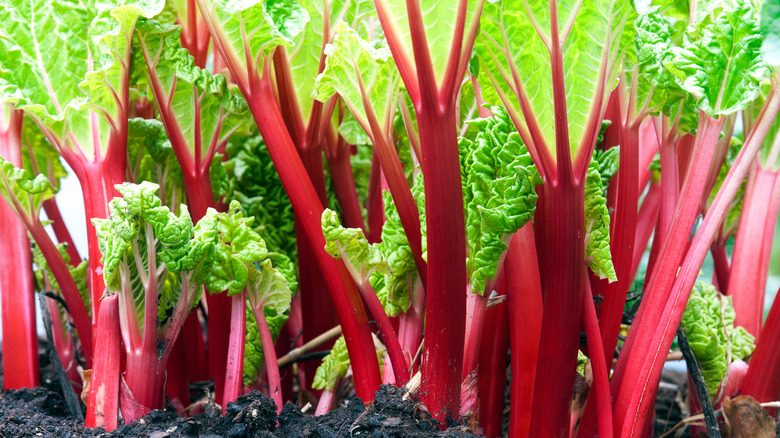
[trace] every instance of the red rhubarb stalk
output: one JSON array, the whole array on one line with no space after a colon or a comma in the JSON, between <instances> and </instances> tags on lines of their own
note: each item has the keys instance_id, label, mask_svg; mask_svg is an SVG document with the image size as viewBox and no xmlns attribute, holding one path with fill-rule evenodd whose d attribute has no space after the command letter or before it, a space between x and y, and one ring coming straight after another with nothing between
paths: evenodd
<instances>
[{"instance_id":1,"label":"red rhubarb stalk","mask_svg":"<svg viewBox=\"0 0 780 438\"><path fill-rule=\"evenodd\" d=\"M113 295L105 298L100 309L97 328L100 332L91 382L85 423L85 427L103 427L109 432L117 428L117 423L120 381L120 349L121 341L118 303L119 295Z\"/></svg>"},{"instance_id":2,"label":"red rhubarb stalk","mask_svg":"<svg viewBox=\"0 0 780 438\"><path fill-rule=\"evenodd\" d=\"M634 252L630 277L633 281L636 277L637 272L643 255L647 247L651 236L658 221L661 203L661 190L660 183L654 182L649 187L638 213L634 247Z\"/></svg>"},{"instance_id":3,"label":"red rhubarb stalk","mask_svg":"<svg viewBox=\"0 0 780 438\"><path fill-rule=\"evenodd\" d=\"M4 265L0 272L0 291L2 295L2 333L4 389L32 388L39 385L39 371L38 348L35 313L35 297L30 244L25 225L6 202L0 202L0 258ZM12 109L10 105L0 103L0 156L20 168L22 164L21 149L21 133L23 113Z\"/></svg>"},{"instance_id":4,"label":"red rhubarb stalk","mask_svg":"<svg viewBox=\"0 0 780 438\"><path fill-rule=\"evenodd\" d=\"M500 303L487 309L484 328L484 333L488 334L480 345L479 362L479 424L485 436L491 438L503 436L503 427L507 358L507 353L509 346L508 311L508 304ZM500 286L500 292L504 291L503 285Z\"/></svg>"},{"instance_id":5,"label":"red rhubarb stalk","mask_svg":"<svg viewBox=\"0 0 780 438\"><path fill-rule=\"evenodd\" d=\"M602 438L611 438L613 434L611 395L609 385L609 372L607 367L600 337L599 325L589 281L587 279L587 272L583 272L583 286L584 290L583 297L583 323L588 341L594 381L593 385L594 395L588 397L588 405L594 406L597 411L598 436ZM588 431L581 429L578 435L584 437L590 436ZM611 367L611 354L609 358Z\"/></svg>"},{"instance_id":6,"label":"red rhubarb stalk","mask_svg":"<svg viewBox=\"0 0 780 438\"><path fill-rule=\"evenodd\" d=\"M43 208L49 221L51 221L51 225L58 243L65 243L67 246L67 253L70 258L69 262L71 266L77 267L82 260L79 254L74 241L65 223L55 198L50 198L43 202Z\"/></svg>"},{"instance_id":7,"label":"red rhubarb stalk","mask_svg":"<svg viewBox=\"0 0 780 438\"><path fill-rule=\"evenodd\" d=\"M780 349L777 345L780 334L780 299L776 298L771 308L750 361L750 365L742 387L742 394L753 396L758 402L766 402L777 401L780 397Z\"/></svg>"},{"instance_id":8,"label":"red rhubarb stalk","mask_svg":"<svg viewBox=\"0 0 780 438\"><path fill-rule=\"evenodd\" d=\"M509 438L524 438L530 436L531 419L537 362L542 323L542 290L534 234L531 221L520 229L513 237L508 248L505 263L505 276L509 325L511 357L510 405Z\"/></svg>"}]
</instances>

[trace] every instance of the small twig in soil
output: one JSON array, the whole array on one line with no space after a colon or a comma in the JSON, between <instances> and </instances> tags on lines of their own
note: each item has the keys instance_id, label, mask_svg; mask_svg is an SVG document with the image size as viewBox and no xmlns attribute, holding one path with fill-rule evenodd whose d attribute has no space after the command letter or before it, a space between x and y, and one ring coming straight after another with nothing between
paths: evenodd
<instances>
[{"instance_id":1,"label":"small twig in soil","mask_svg":"<svg viewBox=\"0 0 780 438\"><path fill-rule=\"evenodd\" d=\"M287 362L283 365L278 366L281 369L292 365L295 363L304 362L310 360L317 359L321 359L325 357L330 354L331 350L324 350L320 351L317 351L305 354L297 357L291 361Z\"/></svg>"},{"instance_id":2,"label":"small twig in soil","mask_svg":"<svg viewBox=\"0 0 780 438\"><path fill-rule=\"evenodd\" d=\"M329 341L341 335L342 331L339 325L316 337L302 346L292 350L284 356L278 359L278 364L279 368L283 368L294 363L299 361L302 356Z\"/></svg>"},{"instance_id":3,"label":"small twig in soil","mask_svg":"<svg viewBox=\"0 0 780 438\"><path fill-rule=\"evenodd\" d=\"M51 316L49 310L46 300L47 294L43 292L38 294L39 304L44 327L46 331L48 344L47 348L48 352L49 358L54 368L61 387L66 404L71 415L79 419L84 419L79 400L72 388L70 382L57 353L54 345Z\"/></svg>"},{"instance_id":4,"label":"small twig in soil","mask_svg":"<svg viewBox=\"0 0 780 438\"><path fill-rule=\"evenodd\" d=\"M664 438L668 436L681 427L687 425L696 425L698 421L704 419L704 414L699 414L687 417L679 421L675 426L659 437L660 438ZM771 402L760 403L760 406L766 408L780 408L780 401L775 401ZM714 411L716 415L722 415L722 409L718 409L717 411Z\"/></svg>"},{"instance_id":5,"label":"small twig in soil","mask_svg":"<svg viewBox=\"0 0 780 438\"><path fill-rule=\"evenodd\" d=\"M707 431L707 436L711 438L720 438L721 436L715 413L711 401L703 376L695 357L691 349L687 338L682 330L678 328L677 333L679 346L684 358L701 403Z\"/></svg>"}]
</instances>

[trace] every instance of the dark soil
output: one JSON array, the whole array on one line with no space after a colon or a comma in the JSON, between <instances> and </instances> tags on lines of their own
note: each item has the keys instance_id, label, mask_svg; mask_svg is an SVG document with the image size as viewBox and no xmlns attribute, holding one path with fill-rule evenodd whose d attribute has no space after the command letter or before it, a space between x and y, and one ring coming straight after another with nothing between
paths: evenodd
<instances>
[{"instance_id":1,"label":"dark soil","mask_svg":"<svg viewBox=\"0 0 780 438\"><path fill-rule=\"evenodd\" d=\"M241 397L234 403L229 403L224 417L217 412L199 414L191 418L183 418L166 411L153 411L137 422L122 426L111 434L100 429L84 429L82 421L71 417L61 395L44 388L6 391L0 397L0 437L148 437L153 438L176 437L226 437L231 438L254 437L395 437L468 437L477 436L457 427L441 432L434 422L416 413L413 401L402 401L402 389L386 385L377 392L373 405L366 409L358 398L352 398L347 405L319 418L304 414L292 404L287 404L276 422L275 407L272 401L256 391Z\"/></svg>"}]
</instances>

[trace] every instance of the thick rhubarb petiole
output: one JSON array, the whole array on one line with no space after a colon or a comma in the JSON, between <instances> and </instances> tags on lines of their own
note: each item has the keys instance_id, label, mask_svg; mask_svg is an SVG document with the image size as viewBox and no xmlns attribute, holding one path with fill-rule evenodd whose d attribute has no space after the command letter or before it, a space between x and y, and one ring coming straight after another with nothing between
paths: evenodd
<instances>
[{"instance_id":1,"label":"thick rhubarb petiole","mask_svg":"<svg viewBox=\"0 0 780 438\"><path fill-rule=\"evenodd\" d=\"M4 389L15 389L38 386L39 382L38 342L36 329L34 283L29 239L23 222L6 202L0 202L0 257L4 265L0 273L0 292L2 296L2 333ZM0 103L0 156L20 168L22 163L20 138L23 118L23 113L12 109L9 105Z\"/></svg>"},{"instance_id":2,"label":"thick rhubarb petiole","mask_svg":"<svg viewBox=\"0 0 780 438\"><path fill-rule=\"evenodd\" d=\"M534 389L536 378L538 350L541 333L543 304L542 299L542 290L533 228L530 221L514 235L507 251L505 262L505 276L509 322L511 358L510 405L509 438L521 438L528 437L530 433Z\"/></svg>"},{"instance_id":3,"label":"thick rhubarb petiole","mask_svg":"<svg viewBox=\"0 0 780 438\"><path fill-rule=\"evenodd\" d=\"M738 229L734 246L733 263L728 280L728 295L733 296L733 303L736 314L735 325L741 326L758 338L761 332L764 310L764 301L772 244L775 232L780 204L780 172L762 166L757 162L749 175Z\"/></svg>"},{"instance_id":4,"label":"thick rhubarb petiole","mask_svg":"<svg viewBox=\"0 0 780 438\"><path fill-rule=\"evenodd\" d=\"M428 264L425 339L422 373L423 385L426 389L421 398L435 418L441 421L449 417L457 418L459 410L461 374L451 370L462 370L466 306L466 242L464 209L456 131L457 115L453 106L443 109L438 105L429 104L416 108L423 158L423 172L425 176Z\"/></svg>"},{"instance_id":5,"label":"thick rhubarb petiole","mask_svg":"<svg viewBox=\"0 0 780 438\"><path fill-rule=\"evenodd\" d=\"M607 367L600 337L599 325L589 281L587 279L587 273L583 273L584 280L583 285L584 290L583 297L583 322L589 347L594 381L593 385L594 395L588 397L588 405L595 406L597 413L598 436L602 438L611 438L613 434L611 397L609 385L609 371ZM588 431L581 429L578 435L584 437L590 436ZM611 369L611 356L610 363Z\"/></svg>"},{"instance_id":6,"label":"thick rhubarb petiole","mask_svg":"<svg viewBox=\"0 0 780 438\"><path fill-rule=\"evenodd\" d=\"M661 200L661 190L660 183L654 182L649 187L638 213L635 238L634 252L630 277L633 281L636 277L637 272L643 255L657 223L660 210Z\"/></svg>"},{"instance_id":7,"label":"thick rhubarb petiole","mask_svg":"<svg viewBox=\"0 0 780 438\"><path fill-rule=\"evenodd\" d=\"M224 391L222 400L223 414L228 402L234 402L242 394L243 382L243 367L246 332L246 294L243 290L241 293L234 295L230 298L231 304L230 344L229 344L227 361L226 365ZM273 347L268 349L274 351ZM270 344L273 345L272 339Z\"/></svg>"},{"instance_id":8,"label":"thick rhubarb petiole","mask_svg":"<svg viewBox=\"0 0 780 438\"><path fill-rule=\"evenodd\" d=\"M780 299L776 298L770 311L750 361L750 365L742 387L742 394L753 396L759 402L777 401L780 396L780 349L777 344L780 337Z\"/></svg>"},{"instance_id":9,"label":"thick rhubarb petiole","mask_svg":"<svg viewBox=\"0 0 780 438\"><path fill-rule=\"evenodd\" d=\"M509 346L508 313L508 304L500 303L487 309L484 328L484 332L488 335L480 345L479 362L479 425L483 428L483 432L486 437L503 437L504 402L506 379L507 353ZM504 288L500 287L500 292L504 292Z\"/></svg>"},{"instance_id":10,"label":"thick rhubarb petiole","mask_svg":"<svg viewBox=\"0 0 780 438\"><path fill-rule=\"evenodd\" d=\"M74 267L81 263L82 259L77 249L74 241L65 223L55 198L50 198L43 202L43 208L49 221L51 221L51 225L58 242L67 244L67 252L70 258L69 263Z\"/></svg>"},{"instance_id":11,"label":"thick rhubarb petiole","mask_svg":"<svg viewBox=\"0 0 780 438\"><path fill-rule=\"evenodd\" d=\"M118 295L113 295L104 299L100 309L97 326L100 333L99 341L92 375L85 423L85 427L103 427L109 432L116 429L117 425L120 384L120 350L121 340L118 303L119 299Z\"/></svg>"}]
</instances>

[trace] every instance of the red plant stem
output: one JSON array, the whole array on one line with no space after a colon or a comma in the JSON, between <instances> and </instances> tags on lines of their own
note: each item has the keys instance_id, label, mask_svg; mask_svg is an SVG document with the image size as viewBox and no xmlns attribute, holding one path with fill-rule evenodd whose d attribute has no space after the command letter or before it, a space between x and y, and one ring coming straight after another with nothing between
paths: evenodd
<instances>
[{"instance_id":1,"label":"red plant stem","mask_svg":"<svg viewBox=\"0 0 780 438\"><path fill-rule=\"evenodd\" d=\"M656 183L651 184L645 196L638 213L635 238L634 251L630 276L633 281L636 277L637 272L643 255L646 250L659 216L661 201L661 190L660 183Z\"/></svg>"},{"instance_id":2,"label":"red plant stem","mask_svg":"<svg viewBox=\"0 0 780 438\"><path fill-rule=\"evenodd\" d=\"M670 225L672 221L679 191L679 169L677 161L677 153L675 149L675 143L673 139L665 139L661 144L660 148L661 164L661 180L662 196L659 229L657 230L662 242L664 242Z\"/></svg>"},{"instance_id":3,"label":"red plant stem","mask_svg":"<svg viewBox=\"0 0 780 438\"><path fill-rule=\"evenodd\" d=\"M461 375L454 371L462 369L466 306L466 242L463 200L456 130L457 115L452 104L444 108L438 105L423 104L416 109L423 159L423 173L425 177L426 215L427 222L428 274L426 309L425 343L423 356L422 385L428 390L421 397L435 419L443 422L448 417L457 418L459 410Z\"/></svg>"},{"instance_id":4,"label":"red plant stem","mask_svg":"<svg viewBox=\"0 0 780 438\"><path fill-rule=\"evenodd\" d=\"M322 233L320 222L323 207L309 178L287 130L278 107L270 80L266 71L262 79L256 78L248 88L242 90L247 99L256 123L266 143L272 160L279 174L282 184L290 199L302 229L310 240L317 263L328 285L328 289L344 332L345 338L352 362L357 395L366 402L373 400L374 393L381 381L378 368L372 358L375 354L367 317L358 291L351 279L343 271L343 262L336 261L324 251L325 242Z\"/></svg>"},{"instance_id":5,"label":"red plant stem","mask_svg":"<svg viewBox=\"0 0 780 438\"><path fill-rule=\"evenodd\" d=\"M545 182L538 204L536 224L542 224L540 237L545 244L539 251L539 258L544 297L544 308L535 386L531 435L543 437L567 436L569 412L575 371L580 329L582 274L581 265L584 259L584 188L582 183L576 184L572 181Z\"/></svg>"},{"instance_id":6,"label":"red plant stem","mask_svg":"<svg viewBox=\"0 0 780 438\"><path fill-rule=\"evenodd\" d=\"M749 367L742 388L742 394L753 396L759 402L777 401L780 397L780 349L777 344L780 337L780 299L776 298L771 308L768 316L757 342L756 347L751 358ZM780 291L777 296L780 297Z\"/></svg>"},{"instance_id":7,"label":"red plant stem","mask_svg":"<svg viewBox=\"0 0 780 438\"><path fill-rule=\"evenodd\" d=\"M263 309L262 303L257 306L251 306L258 328L263 348L265 366L268 379L270 397L276 405L276 411L277 415L281 413L283 405L280 374L277 362L277 358L272 337Z\"/></svg>"},{"instance_id":8,"label":"red plant stem","mask_svg":"<svg viewBox=\"0 0 780 438\"><path fill-rule=\"evenodd\" d=\"M75 267L79 265L82 260L79 254L74 241L63 219L55 198L51 198L43 201L43 208L49 221L52 221L51 225L58 242L67 244L67 252L70 258L69 264Z\"/></svg>"},{"instance_id":9,"label":"red plant stem","mask_svg":"<svg viewBox=\"0 0 780 438\"><path fill-rule=\"evenodd\" d=\"M630 350L628 364L617 398L615 424L621 426L621 436L631 436L636 433L635 426L644 424L652 408L650 397L656 392L666 352L670 347L689 296L707 252L736 193L749 170L780 107L780 93L774 82L772 91L764 106L756 124L748 135L745 142L721 187L689 249L684 262L676 278L670 273L659 274L659 283L664 286L666 282L674 282L669 286L656 289L665 293L648 295L642 305L651 306L636 330L634 347ZM692 165L686 183L686 189L690 180L695 180L698 185L706 179L700 176L701 169L709 166L711 157L706 157L708 148L696 152L694 160L698 161L703 154L707 159L707 166ZM715 143L720 129L715 132L712 119L706 121L703 131L705 144ZM680 202L685 201L689 191L685 189ZM676 239L677 246L684 246L684 239ZM676 228L674 223L670 235L674 234ZM654 302L654 298L664 298L659 302ZM638 360L632 367L631 359ZM654 291L652 279L650 292ZM664 264L659 271L670 265ZM661 314L657 318L652 312ZM723 116L718 122L723 123Z\"/></svg>"},{"instance_id":10,"label":"red plant stem","mask_svg":"<svg viewBox=\"0 0 780 438\"><path fill-rule=\"evenodd\" d=\"M4 265L0 272L0 292L2 296L2 333L4 389L32 388L39 385L38 345L36 328L34 283L30 245L25 225L6 202L0 202L0 258ZM23 117L23 112L12 110L9 105L2 103L0 107L0 156L20 168L22 164L21 149L21 132ZM1 124L7 120L8 125ZM11 112L7 116L3 112Z\"/></svg>"},{"instance_id":11,"label":"red plant stem","mask_svg":"<svg viewBox=\"0 0 780 438\"><path fill-rule=\"evenodd\" d=\"M721 293L726 294L729 281L730 272L729 259L728 253L726 249L726 239L716 239L711 246L710 251L714 264L714 274L717 280L718 289Z\"/></svg>"},{"instance_id":12,"label":"red plant stem","mask_svg":"<svg viewBox=\"0 0 780 438\"><path fill-rule=\"evenodd\" d=\"M370 243L376 243L381 241L381 235L382 227L385 221L381 182L382 178L382 172L375 150L372 154L372 160L371 164L366 207L367 212L368 230L367 238Z\"/></svg>"},{"instance_id":13,"label":"red plant stem","mask_svg":"<svg viewBox=\"0 0 780 438\"><path fill-rule=\"evenodd\" d=\"M184 408L190 404L190 397L189 386L190 382L196 380L191 378L191 365L187 360L183 336L174 343L166 367L166 371L165 392L170 403L176 408L177 412L181 412Z\"/></svg>"},{"instance_id":14,"label":"red plant stem","mask_svg":"<svg viewBox=\"0 0 780 438\"><path fill-rule=\"evenodd\" d=\"M484 436L491 438L503 436L503 419L505 387L506 383L507 352L509 347L508 306L506 302L487 308L484 331L488 335L480 345L479 364L479 424L483 429Z\"/></svg>"},{"instance_id":15,"label":"red plant stem","mask_svg":"<svg viewBox=\"0 0 780 438\"><path fill-rule=\"evenodd\" d=\"M364 283L357 283L361 295L365 301L370 314L375 321L378 329L386 348L390 359L397 384L402 385L406 384L410 378L405 359L395 330L383 307L371 285L367 281Z\"/></svg>"},{"instance_id":16,"label":"red plant stem","mask_svg":"<svg viewBox=\"0 0 780 438\"><path fill-rule=\"evenodd\" d=\"M118 295L113 295L104 299L100 311L97 327L100 332L99 343L93 369L86 414L85 427L103 427L109 432L117 428L117 424L120 378L120 349L121 341L118 302Z\"/></svg>"},{"instance_id":17,"label":"red plant stem","mask_svg":"<svg viewBox=\"0 0 780 438\"><path fill-rule=\"evenodd\" d=\"M468 291L467 296L466 331L464 347L464 355L462 373L462 378L465 379L470 373L476 369L478 362L484 327L488 300L490 292L487 287L482 295Z\"/></svg>"},{"instance_id":18,"label":"red plant stem","mask_svg":"<svg viewBox=\"0 0 780 438\"><path fill-rule=\"evenodd\" d=\"M586 272L583 272L583 286L584 290L583 297L583 321L589 348L594 380L593 387L595 393L593 397L588 397L588 404L597 410L598 436L602 438L611 438L613 434L611 397L609 385L609 372L605 360L605 355L602 349L602 342L600 338L599 323L592 294ZM581 428L578 435L582 437L592 436L589 431ZM608 358L611 368L611 354Z\"/></svg>"},{"instance_id":19,"label":"red plant stem","mask_svg":"<svg viewBox=\"0 0 780 438\"><path fill-rule=\"evenodd\" d=\"M183 28L183 31L180 37L182 47L186 48L193 57L196 65L201 68L205 68L206 63L208 56L209 43L210 35L202 18L200 18L196 7L195 0L187 0L186 17L180 17L180 21L185 18L187 23ZM215 69L216 73L220 71Z\"/></svg>"},{"instance_id":20,"label":"red plant stem","mask_svg":"<svg viewBox=\"0 0 780 438\"><path fill-rule=\"evenodd\" d=\"M604 364L611 366L625 304L627 293L633 281L631 274L637 225L639 190L639 122L621 126L621 144L619 170L616 178L617 184L617 201L616 210L612 220L610 248L617 280L603 285L604 300L602 304L599 322L603 353L605 357ZM592 343L588 343L593 357Z\"/></svg>"},{"instance_id":21,"label":"red plant stem","mask_svg":"<svg viewBox=\"0 0 780 438\"><path fill-rule=\"evenodd\" d=\"M646 119L640 128L639 147L640 151L639 166L639 192L641 193L651 180L653 173L649 168L659 150L659 142L651 120Z\"/></svg>"},{"instance_id":22,"label":"red plant stem","mask_svg":"<svg viewBox=\"0 0 780 438\"><path fill-rule=\"evenodd\" d=\"M366 232L366 227L363 220L362 211L357 195L350 159L349 147L340 135L338 138L335 153L326 155L335 193L342 211L342 218L345 227L352 228L358 228Z\"/></svg>"},{"instance_id":23,"label":"red plant stem","mask_svg":"<svg viewBox=\"0 0 780 438\"><path fill-rule=\"evenodd\" d=\"M771 166L767 169L756 162L748 178L741 214L734 247L733 265L728 283L727 294L733 296L733 303L736 314L735 325L741 326L758 338L761 331L764 309L764 300L772 246L780 205L780 171L773 170Z\"/></svg>"},{"instance_id":24,"label":"red plant stem","mask_svg":"<svg viewBox=\"0 0 780 438\"><path fill-rule=\"evenodd\" d=\"M87 367L91 369L93 353L93 339L92 326L86 307L73 278L59 252L42 225L36 218L33 223L27 224L27 229L41 251L60 288L61 293L68 307L68 311L73 319L79 339L81 343Z\"/></svg>"},{"instance_id":25,"label":"red plant stem","mask_svg":"<svg viewBox=\"0 0 780 438\"><path fill-rule=\"evenodd\" d=\"M331 410L334 397L334 392L326 389L322 393L319 399L314 415L317 416L321 416L327 414ZM338 387L340 380L340 378L337 382L336 387Z\"/></svg>"},{"instance_id":26,"label":"red plant stem","mask_svg":"<svg viewBox=\"0 0 780 438\"><path fill-rule=\"evenodd\" d=\"M625 386L621 381L625 368L632 369L639 366L643 360L635 355L626 353L631 351L634 338L640 328L647 327L651 329L655 327L683 257L693 224L698 211L699 201L702 197L706 178L719 134L723 119L716 120L701 112L698 133L695 144L694 160L681 195L674 215L675 219L670 225L667 237L662 245L658 257L658 267L652 271L640 308L625 345L612 380L612 388L615 393L619 387L621 392L628 391L632 385ZM615 427L619 428L624 419L620 410L626 407L616 403ZM626 375L630 380L634 376Z\"/></svg>"},{"instance_id":27,"label":"red plant stem","mask_svg":"<svg viewBox=\"0 0 780 438\"><path fill-rule=\"evenodd\" d=\"M510 438L524 438L529 436L532 416L534 387L536 379L537 361L542 324L542 314L543 308L541 283L533 227L531 221L514 234L508 248L504 266L508 311L511 355L510 406L509 429L508 433Z\"/></svg>"},{"instance_id":28,"label":"red plant stem","mask_svg":"<svg viewBox=\"0 0 780 438\"><path fill-rule=\"evenodd\" d=\"M246 293L243 291L230 297L231 303L231 328L225 376L225 383L222 401L223 414L225 411L228 402L234 402L242 394L243 382L243 372L244 354L246 331ZM269 345L273 346L273 340L271 339L269 344L264 343L266 340L261 338L264 345ZM278 386L278 368L276 371L277 383ZM275 352L274 348L268 348L270 350Z\"/></svg>"}]
</instances>

